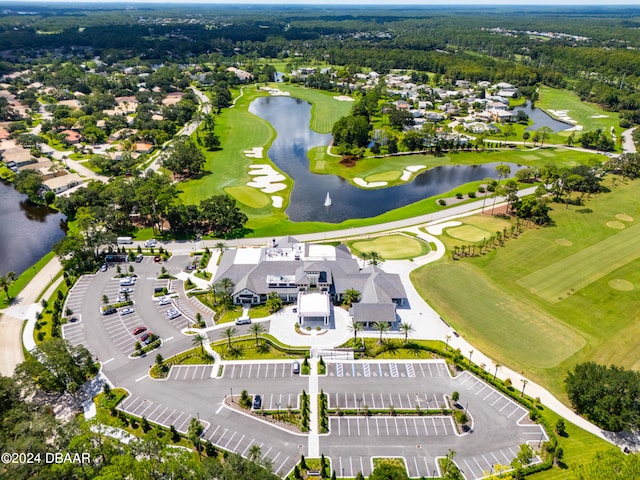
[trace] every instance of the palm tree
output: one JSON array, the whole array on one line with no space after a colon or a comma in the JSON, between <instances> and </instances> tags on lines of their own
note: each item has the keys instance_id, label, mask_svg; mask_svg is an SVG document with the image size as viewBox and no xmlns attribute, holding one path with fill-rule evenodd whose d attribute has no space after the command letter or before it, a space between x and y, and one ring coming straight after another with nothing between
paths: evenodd
<instances>
[{"instance_id":1,"label":"palm tree","mask_svg":"<svg viewBox=\"0 0 640 480\"><path fill-rule=\"evenodd\" d=\"M389 331L390 327L389 323L382 321L378 321L380 322L375 322L373 325L374 329L380 332L380 336L379 341L380 345L382 342L382 336L384 332Z\"/></svg>"},{"instance_id":2,"label":"palm tree","mask_svg":"<svg viewBox=\"0 0 640 480\"><path fill-rule=\"evenodd\" d=\"M376 266L383 262L384 261L383 257L379 254L380 253L375 251L372 251L368 252L368 259L369 265L373 265Z\"/></svg>"},{"instance_id":3,"label":"palm tree","mask_svg":"<svg viewBox=\"0 0 640 480\"><path fill-rule=\"evenodd\" d=\"M408 338L409 334L414 332L415 330L411 323L403 322L400 325L400 330L404 333L405 337L405 344L408 340Z\"/></svg>"},{"instance_id":4,"label":"palm tree","mask_svg":"<svg viewBox=\"0 0 640 480\"><path fill-rule=\"evenodd\" d=\"M235 285L233 281L230 278L226 277L220 280L217 284L219 288L218 291L221 296L223 301L225 305L230 305L232 301L231 295L232 295Z\"/></svg>"},{"instance_id":5,"label":"palm tree","mask_svg":"<svg viewBox=\"0 0 640 480\"><path fill-rule=\"evenodd\" d=\"M223 331L223 335L227 338L228 342L228 347L231 348L231 338L236 335L237 331L236 328L232 327L228 327Z\"/></svg>"},{"instance_id":6,"label":"palm tree","mask_svg":"<svg viewBox=\"0 0 640 480\"><path fill-rule=\"evenodd\" d=\"M219 250L221 254L223 253L226 248L226 244L223 242L218 242L215 244L215 248Z\"/></svg>"},{"instance_id":7,"label":"palm tree","mask_svg":"<svg viewBox=\"0 0 640 480\"><path fill-rule=\"evenodd\" d=\"M483 201L481 213L485 212L484 211L486 199L488 195L489 192L488 189L487 189L490 183L493 179L489 177L488 177L484 179L483 182L485 185L485 189L483 197Z\"/></svg>"},{"instance_id":8,"label":"palm tree","mask_svg":"<svg viewBox=\"0 0 640 480\"><path fill-rule=\"evenodd\" d=\"M201 350L201 353L204 353L204 344L207 339L208 338L204 335L202 334L198 334L193 337L192 341L192 345L195 347L199 346Z\"/></svg>"},{"instance_id":9,"label":"palm tree","mask_svg":"<svg viewBox=\"0 0 640 480\"><path fill-rule=\"evenodd\" d=\"M357 302L360 296L360 292L358 290L352 289L351 288L346 290L345 291L343 295L343 303L348 306L352 306L352 303Z\"/></svg>"},{"instance_id":10,"label":"palm tree","mask_svg":"<svg viewBox=\"0 0 640 480\"><path fill-rule=\"evenodd\" d=\"M261 455L261 449L259 445L258 445L253 444L250 448L248 454L248 459L253 462L255 462L260 459Z\"/></svg>"},{"instance_id":11,"label":"palm tree","mask_svg":"<svg viewBox=\"0 0 640 480\"><path fill-rule=\"evenodd\" d=\"M12 271L8 271L4 276L0 276L0 287L4 290L8 300L12 300L9 294L9 289L12 284L13 284L16 277L16 273Z\"/></svg>"},{"instance_id":12,"label":"palm tree","mask_svg":"<svg viewBox=\"0 0 640 480\"><path fill-rule=\"evenodd\" d=\"M502 365L497 362L495 362L495 372L494 370L493 380L495 381L498 369L501 367L501 366Z\"/></svg>"},{"instance_id":13,"label":"palm tree","mask_svg":"<svg viewBox=\"0 0 640 480\"><path fill-rule=\"evenodd\" d=\"M509 175L511 171L510 167L507 165L501 164L495 167L495 169L498 174L498 179L497 181L499 185L501 179ZM494 201L493 201L491 214L493 215L494 211L494 209L498 194L497 190L495 195L494 196Z\"/></svg>"},{"instance_id":14,"label":"palm tree","mask_svg":"<svg viewBox=\"0 0 640 480\"><path fill-rule=\"evenodd\" d=\"M360 252L358 256L363 262L363 267L367 265L366 264L369 259L370 252Z\"/></svg>"},{"instance_id":15,"label":"palm tree","mask_svg":"<svg viewBox=\"0 0 640 480\"><path fill-rule=\"evenodd\" d=\"M358 333L359 332L363 331L364 327L362 323L352 320L351 324L348 325L349 330L354 333L354 345L357 341L357 337Z\"/></svg>"},{"instance_id":16,"label":"palm tree","mask_svg":"<svg viewBox=\"0 0 640 480\"><path fill-rule=\"evenodd\" d=\"M451 335L445 335L446 343L446 348L448 351L449 347L449 342L451 339Z\"/></svg>"},{"instance_id":17,"label":"palm tree","mask_svg":"<svg viewBox=\"0 0 640 480\"><path fill-rule=\"evenodd\" d=\"M258 345L258 336L265 331L265 330L262 324L258 323L254 323L250 325L250 330L255 336L256 348Z\"/></svg>"},{"instance_id":18,"label":"palm tree","mask_svg":"<svg viewBox=\"0 0 640 480\"><path fill-rule=\"evenodd\" d=\"M207 290L211 299L212 304L215 306L217 302L217 298L216 294L218 290L218 284L216 283L212 283L208 285Z\"/></svg>"}]
</instances>

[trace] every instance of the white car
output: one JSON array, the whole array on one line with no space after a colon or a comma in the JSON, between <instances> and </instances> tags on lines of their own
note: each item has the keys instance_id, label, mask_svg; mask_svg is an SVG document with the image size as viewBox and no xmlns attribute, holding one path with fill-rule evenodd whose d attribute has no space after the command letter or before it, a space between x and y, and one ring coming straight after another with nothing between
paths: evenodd
<instances>
[{"instance_id":1,"label":"white car","mask_svg":"<svg viewBox=\"0 0 640 480\"><path fill-rule=\"evenodd\" d=\"M171 304L171 298L169 297L163 296L165 297L160 297L159 301L159 305L162 306L168 305Z\"/></svg>"},{"instance_id":2,"label":"white car","mask_svg":"<svg viewBox=\"0 0 640 480\"><path fill-rule=\"evenodd\" d=\"M121 315L125 315L129 314L134 313L134 309L132 308L126 307L128 308L121 309L120 312Z\"/></svg>"},{"instance_id":3,"label":"white car","mask_svg":"<svg viewBox=\"0 0 640 480\"><path fill-rule=\"evenodd\" d=\"M155 239L150 239L152 240L147 240L144 245L144 246L148 248L152 248L156 246L157 243Z\"/></svg>"},{"instance_id":4,"label":"white car","mask_svg":"<svg viewBox=\"0 0 640 480\"><path fill-rule=\"evenodd\" d=\"M128 288L120 288L119 293L120 294L129 293L133 293L133 290L134 289L126 287Z\"/></svg>"},{"instance_id":5,"label":"white car","mask_svg":"<svg viewBox=\"0 0 640 480\"><path fill-rule=\"evenodd\" d=\"M172 309L167 310L166 314L169 319L173 319L178 317L182 315L181 314L177 309L172 308Z\"/></svg>"}]
</instances>

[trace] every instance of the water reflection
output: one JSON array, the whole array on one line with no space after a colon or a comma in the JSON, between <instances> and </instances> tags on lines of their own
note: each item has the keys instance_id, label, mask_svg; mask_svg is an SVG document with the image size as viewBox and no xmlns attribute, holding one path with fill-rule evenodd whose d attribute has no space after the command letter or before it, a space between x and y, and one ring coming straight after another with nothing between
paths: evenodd
<instances>
[{"instance_id":1,"label":"water reflection","mask_svg":"<svg viewBox=\"0 0 640 480\"><path fill-rule=\"evenodd\" d=\"M66 229L65 216L47 207L35 205L25 199L25 196L16 191L11 185L0 181L0 203L2 207L0 211L0 274L4 274L9 271L20 273L36 262L43 256L51 250L53 244L64 237Z\"/></svg>"},{"instance_id":2,"label":"water reflection","mask_svg":"<svg viewBox=\"0 0 640 480\"><path fill-rule=\"evenodd\" d=\"M495 170L496 164L442 166L431 169L417 176L413 182L399 186L374 190L367 190L354 187L341 177L310 173L307 152L311 147L328 145L331 139L330 135L314 133L309 127L311 105L304 101L289 97L262 97L251 103L249 111L271 123L278 135L267 153L270 159L296 181L286 213L292 221L309 221L340 222L346 219L371 217L453 189L461 184L496 176ZM332 205L326 208L324 202L327 192L331 195ZM519 167L511 164L512 175Z\"/></svg>"},{"instance_id":3,"label":"water reflection","mask_svg":"<svg viewBox=\"0 0 640 480\"><path fill-rule=\"evenodd\" d=\"M530 126L526 128L526 130L533 131L545 126L551 128L554 133L556 133L574 127L571 124L557 120L548 115L545 111L539 108L532 108L530 102L528 102L523 106L514 108L514 112L520 111L524 111L534 123Z\"/></svg>"}]
</instances>

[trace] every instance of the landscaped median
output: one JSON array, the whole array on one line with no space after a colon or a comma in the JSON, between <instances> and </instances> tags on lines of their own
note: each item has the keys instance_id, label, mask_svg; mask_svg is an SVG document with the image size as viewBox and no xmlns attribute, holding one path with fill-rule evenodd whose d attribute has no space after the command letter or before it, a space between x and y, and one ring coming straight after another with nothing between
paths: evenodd
<instances>
[{"instance_id":1,"label":"landscaped median","mask_svg":"<svg viewBox=\"0 0 640 480\"><path fill-rule=\"evenodd\" d=\"M219 354L221 359L226 360L230 359L237 360L264 360L290 358L305 358L310 351L306 348L294 347L281 344L272 335L248 335L210 342L210 347ZM150 376L157 379L166 378L172 365L180 365L211 364L215 360L207 354L201 345L156 363L150 370ZM194 343L199 343L199 341L194 336Z\"/></svg>"}]
</instances>

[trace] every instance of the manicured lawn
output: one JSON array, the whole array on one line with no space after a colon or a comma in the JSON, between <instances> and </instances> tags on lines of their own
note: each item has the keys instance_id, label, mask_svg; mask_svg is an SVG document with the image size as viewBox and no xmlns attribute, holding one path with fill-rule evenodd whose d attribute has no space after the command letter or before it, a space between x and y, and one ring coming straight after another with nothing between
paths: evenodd
<instances>
[{"instance_id":1,"label":"manicured lawn","mask_svg":"<svg viewBox=\"0 0 640 480\"><path fill-rule=\"evenodd\" d=\"M397 172L401 172L407 167L421 165L430 168L446 165L469 165L491 163L508 163L539 167L550 165L570 167L582 164L590 164L601 163L606 157L593 153L589 153L566 148L549 148L533 150L529 148L501 149L480 151L471 150L467 151L452 152L438 156L432 155L408 155L377 158L366 157L360 160L352 167L347 167L339 163L342 158L327 155L325 147L316 147L310 151L309 156L311 170L316 173L337 175L353 183L353 179L357 177L364 178L368 181L374 181L379 180L388 181L390 186L406 183L400 177ZM424 169L411 175L411 181L418 174L424 171Z\"/></svg>"},{"instance_id":2,"label":"manicured lawn","mask_svg":"<svg viewBox=\"0 0 640 480\"><path fill-rule=\"evenodd\" d=\"M418 239L399 234L384 236L366 240L361 240L349 242L348 247L357 254L363 252L376 251L385 259L391 260L411 258L426 255L430 250L429 245Z\"/></svg>"},{"instance_id":3,"label":"manicured lawn","mask_svg":"<svg viewBox=\"0 0 640 480\"><path fill-rule=\"evenodd\" d=\"M280 84L273 84L271 85L285 91L290 92L293 97L299 98L307 101L312 104L311 115L311 128L318 133L330 133L337 120L350 112L354 102L337 100L333 97L340 96L337 94L326 92L320 90L310 89L294 85Z\"/></svg>"},{"instance_id":4,"label":"manicured lawn","mask_svg":"<svg viewBox=\"0 0 640 480\"><path fill-rule=\"evenodd\" d=\"M575 93L567 90L557 89L545 86L541 86L539 92L539 99L536 103L536 107L543 109L553 116L550 110L568 110L567 115L579 124L583 126L583 131L594 131L599 128L609 134L611 126L614 128L618 137L622 130L619 126L619 117L617 112L604 111L598 105L581 101ZM564 131L561 135L566 137L570 134Z\"/></svg>"},{"instance_id":5,"label":"manicured lawn","mask_svg":"<svg viewBox=\"0 0 640 480\"><path fill-rule=\"evenodd\" d=\"M225 188L225 192L242 204L246 205L253 208L262 208L271 204L270 196L255 188L247 186L240 186L236 187L229 187Z\"/></svg>"},{"instance_id":6,"label":"manicured lawn","mask_svg":"<svg viewBox=\"0 0 640 480\"><path fill-rule=\"evenodd\" d=\"M526 230L517 239L509 239L505 245L481 257L454 261L448 257L413 272L412 279L423 296L443 317L480 349L516 371L523 371L566 401L563 384L567 371L579 362L592 361L607 364L612 363L636 369L640 367L640 352L637 339L640 334L640 322L636 321L640 306L640 261L635 252L639 249L634 238L640 219L637 202L640 180L617 185L612 192L594 197L583 206L554 205L551 214L556 226ZM532 293L530 288L558 292L561 288L573 292L561 299ZM460 244L460 240L449 237L446 233L440 237L449 249ZM610 221L619 221L627 227L622 230L607 227ZM601 258L610 258L602 267L603 272L596 271ZM475 217L460 221L479 227Z\"/></svg>"}]
</instances>

